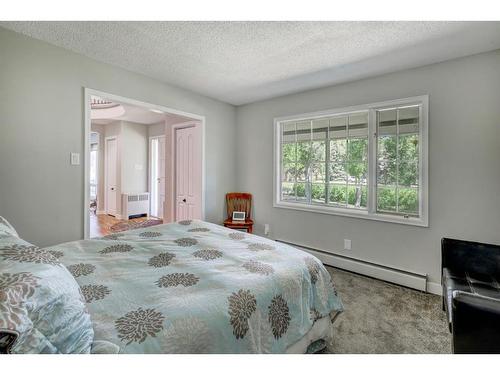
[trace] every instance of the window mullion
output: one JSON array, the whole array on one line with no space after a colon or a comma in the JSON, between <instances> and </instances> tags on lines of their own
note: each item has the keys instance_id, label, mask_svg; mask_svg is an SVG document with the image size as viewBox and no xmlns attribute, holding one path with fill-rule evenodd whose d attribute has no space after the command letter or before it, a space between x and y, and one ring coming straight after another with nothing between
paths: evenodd
<instances>
[{"instance_id":1,"label":"window mullion","mask_svg":"<svg viewBox=\"0 0 500 375\"><path fill-rule=\"evenodd\" d=\"M418 214L421 218L423 214L424 202L424 187L423 178L424 174L423 170L424 162L424 157L427 161L427 152L424 152L424 147L428 147L426 140L424 144L424 137L423 114L423 105L419 105L419 119L418 124L419 128L418 137L419 150L418 155L419 160L418 165L418 195L419 199ZM428 197L425 197L426 202Z\"/></svg>"},{"instance_id":2,"label":"window mullion","mask_svg":"<svg viewBox=\"0 0 500 375\"><path fill-rule=\"evenodd\" d=\"M400 164L399 151L399 109L397 109L396 112L396 213L399 213L399 168Z\"/></svg>"},{"instance_id":3,"label":"window mullion","mask_svg":"<svg viewBox=\"0 0 500 375\"><path fill-rule=\"evenodd\" d=\"M330 128L330 121L328 121L328 125L326 134L325 145L325 192L326 196L325 198L325 202L328 206L329 202L330 188L330 182L329 184L330 178L330 140L329 136Z\"/></svg>"},{"instance_id":4,"label":"window mullion","mask_svg":"<svg viewBox=\"0 0 500 375\"><path fill-rule=\"evenodd\" d=\"M311 205L312 203L312 170L311 166L312 162L312 151L313 153L312 146L312 120L310 120L309 125L309 153L307 166L306 187L306 196L308 204Z\"/></svg>"},{"instance_id":5,"label":"window mullion","mask_svg":"<svg viewBox=\"0 0 500 375\"><path fill-rule=\"evenodd\" d=\"M348 207L349 199L349 174L348 170L349 166L350 154L349 137L350 139L349 122L350 118L351 117L347 116L346 125L346 160L344 160L344 169L346 173L346 198L345 205L346 209Z\"/></svg>"},{"instance_id":6,"label":"window mullion","mask_svg":"<svg viewBox=\"0 0 500 375\"><path fill-rule=\"evenodd\" d=\"M377 133L376 116L376 111L370 108L368 118L368 182L367 186L368 190L367 195L367 204L368 212L372 213L376 212L376 205L377 183L377 143L378 137Z\"/></svg>"},{"instance_id":7,"label":"window mullion","mask_svg":"<svg viewBox=\"0 0 500 375\"><path fill-rule=\"evenodd\" d=\"M298 199L297 193L297 189L298 183L297 185L298 179L297 177L298 173L298 147L296 129L296 123L295 125L295 135L294 144L295 148L294 167L295 167L294 172L293 188L294 190L294 197L297 202Z\"/></svg>"}]
</instances>

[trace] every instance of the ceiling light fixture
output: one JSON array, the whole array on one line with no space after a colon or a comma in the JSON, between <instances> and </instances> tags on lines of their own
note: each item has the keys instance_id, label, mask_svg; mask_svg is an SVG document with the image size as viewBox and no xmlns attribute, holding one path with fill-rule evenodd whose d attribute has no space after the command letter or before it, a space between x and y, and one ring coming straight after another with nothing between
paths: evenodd
<instances>
[{"instance_id":1,"label":"ceiling light fixture","mask_svg":"<svg viewBox=\"0 0 500 375\"><path fill-rule=\"evenodd\" d=\"M103 99L95 97L91 97L91 109L105 109L110 108L117 107L120 105L117 103L115 103L106 99Z\"/></svg>"},{"instance_id":2,"label":"ceiling light fixture","mask_svg":"<svg viewBox=\"0 0 500 375\"><path fill-rule=\"evenodd\" d=\"M124 115L125 111L124 107L118 103L113 102L109 100L97 97L92 96L90 101L91 111L91 118L92 120L117 118Z\"/></svg>"}]
</instances>

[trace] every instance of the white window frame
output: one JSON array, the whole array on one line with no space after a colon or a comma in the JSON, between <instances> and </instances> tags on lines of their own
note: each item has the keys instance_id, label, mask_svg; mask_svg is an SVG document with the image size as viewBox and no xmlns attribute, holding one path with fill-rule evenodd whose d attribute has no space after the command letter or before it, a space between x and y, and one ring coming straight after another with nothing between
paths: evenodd
<instances>
[{"instance_id":1,"label":"white window frame","mask_svg":"<svg viewBox=\"0 0 500 375\"><path fill-rule=\"evenodd\" d=\"M428 227L428 204L429 200L428 189L428 95L424 95L407 98L392 100L368 104L302 114L274 118L274 150L273 207L336 215L410 225ZM368 110L368 182L367 209L363 210L305 203L285 201L281 201L281 123L289 121L311 120L324 117L341 115ZM376 110L412 105L419 105L420 110L419 125L419 217L405 216L376 212L376 179L377 157Z\"/></svg>"}]
</instances>

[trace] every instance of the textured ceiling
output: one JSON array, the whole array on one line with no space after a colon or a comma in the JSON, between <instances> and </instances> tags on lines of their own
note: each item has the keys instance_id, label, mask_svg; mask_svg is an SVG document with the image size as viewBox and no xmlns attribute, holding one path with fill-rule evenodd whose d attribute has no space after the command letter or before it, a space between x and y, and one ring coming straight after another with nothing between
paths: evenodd
<instances>
[{"instance_id":1,"label":"textured ceiling","mask_svg":"<svg viewBox=\"0 0 500 375\"><path fill-rule=\"evenodd\" d=\"M0 22L1 26L48 42L82 54L100 61L118 66L236 105L305 90L354 80L500 48L500 22Z\"/></svg>"}]
</instances>

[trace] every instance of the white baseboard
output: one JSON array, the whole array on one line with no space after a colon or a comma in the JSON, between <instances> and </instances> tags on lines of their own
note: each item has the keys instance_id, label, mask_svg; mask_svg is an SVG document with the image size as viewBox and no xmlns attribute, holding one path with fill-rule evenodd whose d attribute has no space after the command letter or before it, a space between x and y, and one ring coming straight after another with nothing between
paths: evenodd
<instances>
[{"instance_id":1,"label":"white baseboard","mask_svg":"<svg viewBox=\"0 0 500 375\"><path fill-rule=\"evenodd\" d=\"M339 255L291 243L285 241L277 240L286 243L299 249L308 252L321 260L324 264L336 267L342 269L393 283L434 294L441 295L441 285L437 283L427 282L427 274L421 274L414 272L396 269L391 267L380 265L357 259Z\"/></svg>"},{"instance_id":2,"label":"white baseboard","mask_svg":"<svg viewBox=\"0 0 500 375\"><path fill-rule=\"evenodd\" d=\"M433 294L442 296L442 285L438 283L431 282L427 282L427 292Z\"/></svg>"}]
</instances>

